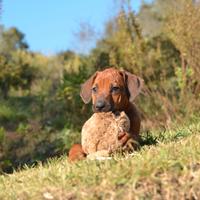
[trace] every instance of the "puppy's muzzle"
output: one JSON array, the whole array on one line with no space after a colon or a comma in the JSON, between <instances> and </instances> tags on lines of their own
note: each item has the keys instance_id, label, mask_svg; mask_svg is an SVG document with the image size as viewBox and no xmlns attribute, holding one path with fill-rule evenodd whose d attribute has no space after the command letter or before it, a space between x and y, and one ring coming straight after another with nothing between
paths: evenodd
<instances>
[{"instance_id":1,"label":"puppy's muzzle","mask_svg":"<svg viewBox=\"0 0 200 200\"><path fill-rule=\"evenodd\" d=\"M112 106L109 104L111 103L109 103L104 100L97 100L97 101L93 106L93 111L96 112L107 112L112 111Z\"/></svg>"}]
</instances>

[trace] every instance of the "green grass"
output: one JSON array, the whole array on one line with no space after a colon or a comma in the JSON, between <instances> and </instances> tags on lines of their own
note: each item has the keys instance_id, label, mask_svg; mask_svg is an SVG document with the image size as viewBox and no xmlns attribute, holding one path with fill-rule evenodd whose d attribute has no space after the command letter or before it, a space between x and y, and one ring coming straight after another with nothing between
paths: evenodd
<instances>
[{"instance_id":1,"label":"green grass","mask_svg":"<svg viewBox=\"0 0 200 200\"><path fill-rule=\"evenodd\" d=\"M169 130L144 134L142 139L143 145L140 150L131 155L127 156L116 155L112 160L102 161L90 161L86 160L72 164L68 163L65 155L58 159L53 159L43 166L40 162L37 167L27 168L17 171L10 175L0 175L0 199L81 199L117 199L121 200L134 199L200 199L200 123L195 123L190 125ZM153 145L145 145L149 143Z\"/></svg>"}]
</instances>

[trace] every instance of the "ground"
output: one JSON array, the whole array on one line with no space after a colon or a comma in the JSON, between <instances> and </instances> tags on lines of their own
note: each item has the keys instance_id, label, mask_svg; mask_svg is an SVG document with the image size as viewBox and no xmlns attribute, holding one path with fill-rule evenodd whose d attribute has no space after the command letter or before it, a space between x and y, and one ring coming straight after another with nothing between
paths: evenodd
<instances>
[{"instance_id":1,"label":"ground","mask_svg":"<svg viewBox=\"0 0 200 200\"><path fill-rule=\"evenodd\" d=\"M0 199L120 199L199 199L200 197L200 130L200 122L195 122L191 124L179 127L174 127L168 130L158 131L143 134L142 144L141 149L137 151L132 155L115 155L112 160L102 161L92 161L86 160L71 164L67 162L66 154L59 158L50 160L45 164L40 163L36 166L30 167L26 167L17 171L10 175L5 174L0 176Z\"/></svg>"}]
</instances>

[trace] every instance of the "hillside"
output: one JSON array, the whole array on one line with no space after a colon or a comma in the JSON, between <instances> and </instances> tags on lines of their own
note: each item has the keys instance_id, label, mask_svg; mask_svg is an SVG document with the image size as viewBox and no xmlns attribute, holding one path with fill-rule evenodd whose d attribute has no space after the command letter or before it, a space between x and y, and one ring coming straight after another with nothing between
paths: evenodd
<instances>
[{"instance_id":1,"label":"hillside","mask_svg":"<svg viewBox=\"0 0 200 200\"><path fill-rule=\"evenodd\" d=\"M83 161L73 164L67 163L65 154L60 158L51 160L43 166L40 162L36 167L22 169L10 175L0 175L0 199L91 199L154 199L196 199L200 198L200 133L200 122L193 122L190 126L175 127L169 130L143 134L142 144L141 149L130 156L125 156L116 155L113 160L101 161Z\"/></svg>"}]
</instances>

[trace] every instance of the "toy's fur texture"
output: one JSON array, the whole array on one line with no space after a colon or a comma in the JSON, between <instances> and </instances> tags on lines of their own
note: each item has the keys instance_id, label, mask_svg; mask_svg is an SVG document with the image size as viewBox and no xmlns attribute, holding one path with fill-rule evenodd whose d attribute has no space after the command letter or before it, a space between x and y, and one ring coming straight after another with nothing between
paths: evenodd
<instances>
[{"instance_id":1,"label":"toy's fur texture","mask_svg":"<svg viewBox=\"0 0 200 200\"><path fill-rule=\"evenodd\" d=\"M99 113L94 113L91 118L87 120L83 126L82 131L82 145L83 151L87 154L89 158L102 157L106 157L110 155L112 153L117 151L122 145L119 140L118 138L120 133L125 132L129 132L130 126L130 121L125 112L112 113L112 112L103 112Z\"/></svg>"}]
</instances>

